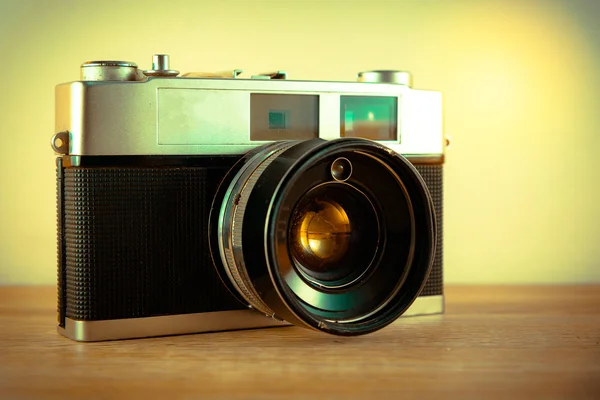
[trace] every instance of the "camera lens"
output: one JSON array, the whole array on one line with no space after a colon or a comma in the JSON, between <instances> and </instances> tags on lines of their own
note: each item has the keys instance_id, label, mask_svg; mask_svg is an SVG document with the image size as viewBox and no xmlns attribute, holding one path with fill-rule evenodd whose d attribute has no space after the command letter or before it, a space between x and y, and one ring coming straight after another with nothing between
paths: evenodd
<instances>
[{"instance_id":1,"label":"camera lens","mask_svg":"<svg viewBox=\"0 0 600 400\"><path fill-rule=\"evenodd\" d=\"M377 251L379 239L379 226L377 213L366 195L350 185L336 182L320 185L310 190L302 197L294 208L289 226L289 246L294 264L305 279L313 284L328 288L339 288L349 285L365 273L371 264Z\"/></svg>"},{"instance_id":2,"label":"camera lens","mask_svg":"<svg viewBox=\"0 0 600 400\"><path fill-rule=\"evenodd\" d=\"M256 149L244 156L225 177L214 200L210 218L211 224L209 231L213 260L222 279L236 297L260 312L295 324L338 335L355 335L368 333L386 326L402 314L420 294L432 266L436 244L434 211L430 195L420 175L406 159L369 140L354 138L344 138L332 141L319 140L275 142Z\"/></svg>"}]
</instances>

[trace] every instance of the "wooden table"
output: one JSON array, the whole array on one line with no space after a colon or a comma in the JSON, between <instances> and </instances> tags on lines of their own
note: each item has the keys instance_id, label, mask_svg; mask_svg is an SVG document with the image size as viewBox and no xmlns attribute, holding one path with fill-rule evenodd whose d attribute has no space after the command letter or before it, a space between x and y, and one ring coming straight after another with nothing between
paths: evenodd
<instances>
[{"instance_id":1,"label":"wooden table","mask_svg":"<svg viewBox=\"0 0 600 400\"><path fill-rule=\"evenodd\" d=\"M334 337L300 328L292 327L98 343L78 343L59 336L55 328L55 289L43 287L0 288L0 398L175 398L270 399L293 398L431 398L574 399L579 398L600 399L600 286L543 286L481 287L447 287L447 313L443 316L402 318L391 326L371 335L349 338Z\"/></svg>"}]
</instances>

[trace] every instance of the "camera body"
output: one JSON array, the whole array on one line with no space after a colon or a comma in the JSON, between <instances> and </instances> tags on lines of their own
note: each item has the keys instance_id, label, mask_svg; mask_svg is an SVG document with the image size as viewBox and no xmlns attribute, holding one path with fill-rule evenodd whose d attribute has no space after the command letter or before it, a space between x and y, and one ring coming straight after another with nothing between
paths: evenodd
<instances>
[{"instance_id":1,"label":"camera body","mask_svg":"<svg viewBox=\"0 0 600 400\"><path fill-rule=\"evenodd\" d=\"M301 141L319 138L327 140L349 137L367 138L406 157L420 173L434 202L437 236L435 259L423 290L404 316L443 313L443 169L445 142L442 131L442 100L440 92L411 89L408 73L380 71L359 74L359 82L293 81L280 71L240 80L238 70L221 74L179 74L169 68L167 56L155 56L153 70L141 71L132 62L89 62L82 65L82 80L56 86L56 132L51 143L57 154L58 268L58 330L62 335L81 342L289 325L274 315L263 315L235 296L214 267L220 261L211 250L209 224L215 195L228 171L247 153L270 142L284 140Z\"/></svg>"}]
</instances>

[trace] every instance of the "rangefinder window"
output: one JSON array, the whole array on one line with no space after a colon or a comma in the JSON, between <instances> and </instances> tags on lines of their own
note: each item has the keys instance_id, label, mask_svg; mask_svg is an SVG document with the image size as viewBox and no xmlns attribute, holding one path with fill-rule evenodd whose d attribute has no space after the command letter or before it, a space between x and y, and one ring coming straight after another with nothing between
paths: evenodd
<instances>
[{"instance_id":1,"label":"rangefinder window","mask_svg":"<svg viewBox=\"0 0 600 400\"><path fill-rule=\"evenodd\" d=\"M253 93L251 96L250 109L251 107L250 139L257 141L286 140L301 140L318 138L319 117L318 119L319 99L317 95L277 94L265 94Z\"/></svg>"},{"instance_id":2,"label":"rangefinder window","mask_svg":"<svg viewBox=\"0 0 600 400\"><path fill-rule=\"evenodd\" d=\"M340 137L356 137L365 138L373 140L397 140L397 97L361 96L341 96L340 99L341 110L340 115Z\"/></svg>"}]
</instances>

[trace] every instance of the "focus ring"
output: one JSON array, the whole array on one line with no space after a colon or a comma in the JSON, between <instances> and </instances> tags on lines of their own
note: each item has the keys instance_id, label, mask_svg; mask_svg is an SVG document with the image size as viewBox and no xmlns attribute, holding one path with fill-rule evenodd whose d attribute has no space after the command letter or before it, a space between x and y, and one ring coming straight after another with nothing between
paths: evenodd
<instances>
[{"instance_id":1,"label":"focus ring","mask_svg":"<svg viewBox=\"0 0 600 400\"><path fill-rule=\"evenodd\" d=\"M244 216L249 197L253 189L262 173L280 153L292 146L293 142L280 142L275 150L266 156L262 152L257 154L247 162L246 166L233 180L223 205L224 209L221 214L222 229L219 236L222 244L222 253L226 262L225 269L228 276L240 294L252 307L268 316L274 316L274 312L265 304L256 290L249 277L245 266L242 245L242 233ZM229 225L226 221L231 221Z\"/></svg>"}]
</instances>

